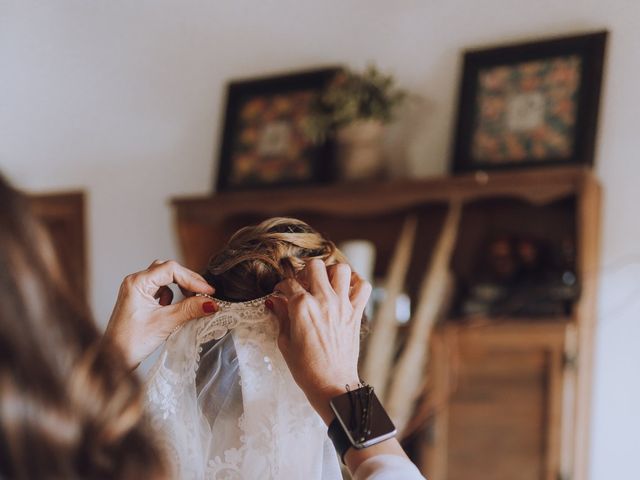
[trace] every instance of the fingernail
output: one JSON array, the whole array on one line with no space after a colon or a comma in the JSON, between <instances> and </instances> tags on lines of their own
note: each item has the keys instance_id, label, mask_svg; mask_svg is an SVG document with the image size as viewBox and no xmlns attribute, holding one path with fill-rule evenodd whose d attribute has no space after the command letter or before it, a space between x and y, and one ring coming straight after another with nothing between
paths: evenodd
<instances>
[{"instance_id":1,"label":"fingernail","mask_svg":"<svg viewBox=\"0 0 640 480\"><path fill-rule=\"evenodd\" d=\"M269 310L273 310L274 306L273 301L270 299L266 299L265 301L265 305Z\"/></svg>"},{"instance_id":2,"label":"fingernail","mask_svg":"<svg viewBox=\"0 0 640 480\"><path fill-rule=\"evenodd\" d=\"M218 305L213 302L205 302L202 306L203 311L208 314L216 312L218 309Z\"/></svg>"}]
</instances>

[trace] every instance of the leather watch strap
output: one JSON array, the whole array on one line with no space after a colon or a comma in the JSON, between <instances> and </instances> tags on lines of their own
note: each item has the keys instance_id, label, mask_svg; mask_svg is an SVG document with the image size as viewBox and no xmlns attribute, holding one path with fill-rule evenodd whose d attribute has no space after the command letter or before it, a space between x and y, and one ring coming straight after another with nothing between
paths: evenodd
<instances>
[{"instance_id":1,"label":"leather watch strap","mask_svg":"<svg viewBox=\"0 0 640 480\"><path fill-rule=\"evenodd\" d=\"M334 418L330 424L328 430L328 435L331 440L343 463L345 463L344 457L348 449L353 446L350 441L338 419Z\"/></svg>"}]
</instances>

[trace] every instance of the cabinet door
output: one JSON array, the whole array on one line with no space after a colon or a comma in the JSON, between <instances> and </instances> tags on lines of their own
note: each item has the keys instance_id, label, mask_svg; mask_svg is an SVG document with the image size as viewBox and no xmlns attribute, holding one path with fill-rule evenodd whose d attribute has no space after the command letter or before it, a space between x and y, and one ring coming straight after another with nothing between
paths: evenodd
<instances>
[{"instance_id":1,"label":"cabinet door","mask_svg":"<svg viewBox=\"0 0 640 480\"><path fill-rule=\"evenodd\" d=\"M86 251L85 216L85 195L81 192L32 195L29 198L34 215L38 218L48 232L59 259L63 271L73 289L86 298L88 290Z\"/></svg>"},{"instance_id":2,"label":"cabinet door","mask_svg":"<svg viewBox=\"0 0 640 480\"><path fill-rule=\"evenodd\" d=\"M567 333L566 324L527 324L523 323L473 327L447 327L435 334L432 361L433 388L432 400L436 409L431 439L423 464L423 470L433 480L556 480L560 471L562 424L561 414L563 399L567 394L564 379L564 364Z\"/></svg>"}]
</instances>

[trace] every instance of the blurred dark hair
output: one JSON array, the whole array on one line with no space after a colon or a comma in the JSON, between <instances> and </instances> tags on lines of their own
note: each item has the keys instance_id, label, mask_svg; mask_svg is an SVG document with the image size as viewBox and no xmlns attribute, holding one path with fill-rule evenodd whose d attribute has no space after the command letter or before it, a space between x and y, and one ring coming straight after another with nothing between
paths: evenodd
<instances>
[{"instance_id":1,"label":"blurred dark hair","mask_svg":"<svg viewBox=\"0 0 640 480\"><path fill-rule=\"evenodd\" d=\"M0 478L21 479L63 478L72 479L120 478L125 479L164 478L165 464L159 451L145 427L141 385L125 364L119 351L103 342L83 299L71 292L58 266L51 242L30 212L26 199L0 176Z\"/></svg>"}]
</instances>

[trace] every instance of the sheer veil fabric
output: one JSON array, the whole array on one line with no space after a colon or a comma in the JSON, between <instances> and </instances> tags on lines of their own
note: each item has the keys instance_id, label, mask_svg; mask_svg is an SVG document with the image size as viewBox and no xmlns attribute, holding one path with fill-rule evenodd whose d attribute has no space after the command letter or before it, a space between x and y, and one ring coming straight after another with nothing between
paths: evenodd
<instances>
[{"instance_id":1,"label":"sheer veil fabric","mask_svg":"<svg viewBox=\"0 0 640 480\"><path fill-rule=\"evenodd\" d=\"M157 431L173 469L174 478L187 480L196 479L232 480L275 479L337 480L342 478L336 453L326 433L326 427L294 381L277 346L277 321L263 304L266 297L252 301L234 303L218 301L220 309L217 313L188 323L170 336L147 382L147 400L151 421Z\"/></svg>"}]
</instances>

